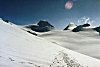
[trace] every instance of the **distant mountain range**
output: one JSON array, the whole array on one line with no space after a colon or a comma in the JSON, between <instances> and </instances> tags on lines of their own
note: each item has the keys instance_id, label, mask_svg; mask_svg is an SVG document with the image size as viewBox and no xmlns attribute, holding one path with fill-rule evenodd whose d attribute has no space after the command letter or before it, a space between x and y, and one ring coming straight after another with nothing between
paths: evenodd
<instances>
[{"instance_id":1,"label":"distant mountain range","mask_svg":"<svg viewBox=\"0 0 100 67\"><path fill-rule=\"evenodd\" d=\"M37 32L47 32L53 30L55 27L48 22L49 21L40 20L38 24L37 22L37 25L32 24L32 25L23 26L26 28L29 28L30 29Z\"/></svg>"}]
</instances>

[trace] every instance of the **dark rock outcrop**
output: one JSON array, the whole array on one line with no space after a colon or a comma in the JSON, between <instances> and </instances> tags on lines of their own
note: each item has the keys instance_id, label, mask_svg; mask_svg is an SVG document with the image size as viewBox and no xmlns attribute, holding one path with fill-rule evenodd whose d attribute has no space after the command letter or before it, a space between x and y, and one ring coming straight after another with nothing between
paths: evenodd
<instances>
[{"instance_id":1,"label":"dark rock outcrop","mask_svg":"<svg viewBox=\"0 0 100 67\"><path fill-rule=\"evenodd\" d=\"M41 19L37 25L29 25L25 27L28 28L29 28L34 31L39 32L43 32L52 31L50 30L54 29L54 25L53 27L48 21L43 21Z\"/></svg>"},{"instance_id":2,"label":"dark rock outcrop","mask_svg":"<svg viewBox=\"0 0 100 67\"><path fill-rule=\"evenodd\" d=\"M96 30L99 34L100 36L100 26L93 29Z\"/></svg>"},{"instance_id":3,"label":"dark rock outcrop","mask_svg":"<svg viewBox=\"0 0 100 67\"><path fill-rule=\"evenodd\" d=\"M7 23L9 23L9 20L7 19L1 19Z\"/></svg>"},{"instance_id":4,"label":"dark rock outcrop","mask_svg":"<svg viewBox=\"0 0 100 67\"><path fill-rule=\"evenodd\" d=\"M84 27L89 27L91 25L87 23L82 25Z\"/></svg>"},{"instance_id":5,"label":"dark rock outcrop","mask_svg":"<svg viewBox=\"0 0 100 67\"><path fill-rule=\"evenodd\" d=\"M27 32L36 36L37 36L37 34L33 32L29 31L27 31Z\"/></svg>"},{"instance_id":6,"label":"dark rock outcrop","mask_svg":"<svg viewBox=\"0 0 100 67\"><path fill-rule=\"evenodd\" d=\"M37 25L39 25L41 27L49 26L50 27L55 27L51 25L48 21L42 21L41 19Z\"/></svg>"},{"instance_id":7,"label":"dark rock outcrop","mask_svg":"<svg viewBox=\"0 0 100 67\"><path fill-rule=\"evenodd\" d=\"M86 27L90 26L91 25L87 23L86 24L80 25L73 29L72 31L75 32L83 31L83 28Z\"/></svg>"}]
</instances>

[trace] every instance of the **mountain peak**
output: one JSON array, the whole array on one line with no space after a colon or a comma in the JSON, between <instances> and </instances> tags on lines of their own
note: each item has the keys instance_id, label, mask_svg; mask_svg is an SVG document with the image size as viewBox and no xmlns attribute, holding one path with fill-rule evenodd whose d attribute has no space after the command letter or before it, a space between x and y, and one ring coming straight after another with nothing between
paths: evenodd
<instances>
[{"instance_id":1,"label":"mountain peak","mask_svg":"<svg viewBox=\"0 0 100 67\"><path fill-rule=\"evenodd\" d=\"M71 30L75 28L76 26L76 24L72 22L70 22L66 28L63 30Z\"/></svg>"}]
</instances>

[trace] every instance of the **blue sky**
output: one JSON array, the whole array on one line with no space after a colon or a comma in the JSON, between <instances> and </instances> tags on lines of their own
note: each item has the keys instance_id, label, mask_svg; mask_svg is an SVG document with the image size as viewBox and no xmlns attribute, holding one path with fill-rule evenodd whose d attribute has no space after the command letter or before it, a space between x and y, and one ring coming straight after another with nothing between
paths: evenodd
<instances>
[{"instance_id":1,"label":"blue sky","mask_svg":"<svg viewBox=\"0 0 100 67\"><path fill-rule=\"evenodd\" d=\"M6 19L7 19L16 24L22 25L27 24L37 23L40 20L47 20L53 25L57 28L64 28L69 22L73 22L77 23L78 19L85 16L88 17L89 17L95 21L96 21L95 24L99 24L100 22L100 0L73 0L74 2L73 8L70 10L65 9L65 3L69 0L0 0L0 17Z\"/></svg>"}]
</instances>

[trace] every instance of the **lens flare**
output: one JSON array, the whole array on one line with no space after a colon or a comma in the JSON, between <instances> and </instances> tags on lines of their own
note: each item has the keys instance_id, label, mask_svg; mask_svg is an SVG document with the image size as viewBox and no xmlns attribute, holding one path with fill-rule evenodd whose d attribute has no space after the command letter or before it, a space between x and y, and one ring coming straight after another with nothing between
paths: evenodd
<instances>
[{"instance_id":1,"label":"lens flare","mask_svg":"<svg viewBox=\"0 0 100 67\"><path fill-rule=\"evenodd\" d=\"M73 1L72 0L68 0L65 5L65 9L66 9L70 10L73 6Z\"/></svg>"}]
</instances>

